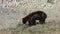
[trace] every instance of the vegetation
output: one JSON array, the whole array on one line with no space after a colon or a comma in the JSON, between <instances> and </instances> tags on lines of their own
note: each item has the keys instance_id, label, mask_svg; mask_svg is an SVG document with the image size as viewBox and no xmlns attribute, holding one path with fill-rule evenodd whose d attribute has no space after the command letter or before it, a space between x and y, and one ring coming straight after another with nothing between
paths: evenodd
<instances>
[{"instance_id":1,"label":"vegetation","mask_svg":"<svg viewBox=\"0 0 60 34\"><path fill-rule=\"evenodd\" d=\"M54 0L47 0L48 3L52 3L52 5Z\"/></svg>"},{"instance_id":2,"label":"vegetation","mask_svg":"<svg viewBox=\"0 0 60 34\"><path fill-rule=\"evenodd\" d=\"M58 32L56 33L58 34L60 29L59 28L59 24L60 22L50 22L52 23L41 24L43 25L39 24L38 24L34 26L28 27L27 25L21 24L19 23L16 28L12 28L4 29L0 30L0 33L3 34L1 33L8 34L46 34L44 33L49 34L57 34L54 32Z\"/></svg>"}]
</instances>

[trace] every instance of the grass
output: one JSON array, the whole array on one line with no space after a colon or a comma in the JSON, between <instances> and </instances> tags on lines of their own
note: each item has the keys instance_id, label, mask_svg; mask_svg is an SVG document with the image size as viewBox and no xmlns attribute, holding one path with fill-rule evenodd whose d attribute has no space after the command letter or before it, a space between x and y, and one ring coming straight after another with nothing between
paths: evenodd
<instances>
[{"instance_id":1,"label":"grass","mask_svg":"<svg viewBox=\"0 0 60 34\"><path fill-rule=\"evenodd\" d=\"M52 3L52 5L54 0L47 0L48 3Z\"/></svg>"},{"instance_id":2,"label":"grass","mask_svg":"<svg viewBox=\"0 0 60 34\"><path fill-rule=\"evenodd\" d=\"M41 24L43 25L39 24L38 24L34 26L29 27L26 25L22 24L18 24L16 28L12 28L0 30L0 33L3 34L3 33L6 34L58 34L60 30L59 30L58 26L59 27L60 22L50 22L52 23ZM55 33L56 32L58 33Z\"/></svg>"}]
</instances>

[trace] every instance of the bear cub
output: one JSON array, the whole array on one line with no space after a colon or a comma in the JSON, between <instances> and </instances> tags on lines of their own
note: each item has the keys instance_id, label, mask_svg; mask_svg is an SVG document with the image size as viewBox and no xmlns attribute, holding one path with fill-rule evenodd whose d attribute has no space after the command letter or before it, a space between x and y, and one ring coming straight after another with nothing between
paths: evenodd
<instances>
[{"instance_id":1,"label":"bear cub","mask_svg":"<svg viewBox=\"0 0 60 34\"><path fill-rule=\"evenodd\" d=\"M36 20L39 20L39 23L38 24L44 24L47 17L47 14L45 12L41 11L37 11L33 12L23 18L22 19L23 24L29 23L28 24L29 26L36 25L36 23L37 25Z\"/></svg>"}]
</instances>

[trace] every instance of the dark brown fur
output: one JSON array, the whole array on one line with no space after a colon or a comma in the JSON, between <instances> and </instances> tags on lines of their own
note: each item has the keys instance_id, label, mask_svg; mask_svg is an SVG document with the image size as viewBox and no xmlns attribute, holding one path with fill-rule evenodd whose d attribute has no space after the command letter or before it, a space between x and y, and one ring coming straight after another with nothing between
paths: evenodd
<instances>
[{"instance_id":1,"label":"dark brown fur","mask_svg":"<svg viewBox=\"0 0 60 34\"><path fill-rule=\"evenodd\" d=\"M37 25L36 24L35 20L39 20L40 25L41 24L45 23L45 19L47 18L46 12L45 14L43 11L35 11L37 12L33 12L28 15L22 19L23 24L26 24L27 20L29 22L29 26L33 25Z\"/></svg>"}]
</instances>

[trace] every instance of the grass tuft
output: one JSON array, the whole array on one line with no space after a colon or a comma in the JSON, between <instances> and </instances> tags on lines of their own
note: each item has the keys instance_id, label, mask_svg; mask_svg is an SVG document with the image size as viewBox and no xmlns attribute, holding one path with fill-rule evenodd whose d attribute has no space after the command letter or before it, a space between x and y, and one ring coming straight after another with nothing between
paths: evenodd
<instances>
[{"instance_id":1,"label":"grass tuft","mask_svg":"<svg viewBox=\"0 0 60 34\"><path fill-rule=\"evenodd\" d=\"M55 0L47 0L48 3L54 4L53 1Z\"/></svg>"}]
</instances>

